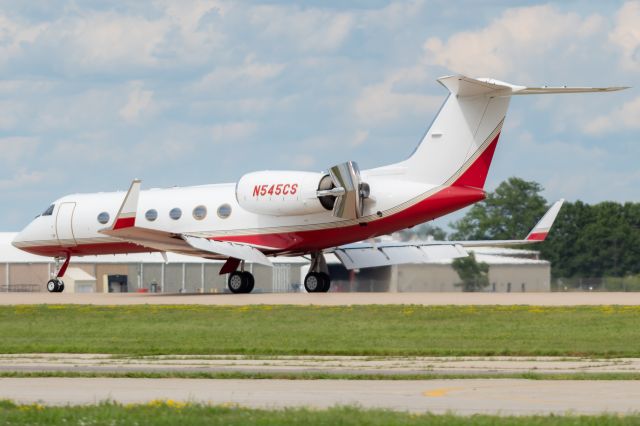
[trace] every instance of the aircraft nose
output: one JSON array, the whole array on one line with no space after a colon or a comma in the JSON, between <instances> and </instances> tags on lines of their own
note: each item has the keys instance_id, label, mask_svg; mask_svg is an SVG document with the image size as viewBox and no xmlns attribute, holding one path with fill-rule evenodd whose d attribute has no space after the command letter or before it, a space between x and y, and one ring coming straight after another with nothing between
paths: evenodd
<instances>
[{"instance_id":1,"label":"aircraft nose","mask_svg":"<svg viewBox=\"0 0 640 426\"><path fill-rule=\"evenodd\" d=\"M24 235L24 229L16 234L11 242L12 245L17 248L20 248L22 244L25 240Z\"/></svg>"}]
</instances>

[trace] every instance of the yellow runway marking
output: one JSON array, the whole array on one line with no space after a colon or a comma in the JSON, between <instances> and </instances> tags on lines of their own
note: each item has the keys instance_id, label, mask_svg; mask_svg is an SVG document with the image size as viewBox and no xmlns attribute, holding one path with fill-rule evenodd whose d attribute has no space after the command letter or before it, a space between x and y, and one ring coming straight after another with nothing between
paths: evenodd
<instances>
[{"instance_id":1,"label":"yellow runway marking","mask_svg":"<svg viewBox=\"0 0 640 426\"><path fill-rule=\"evenodd\" d=\"M449 392L462 389L463 388L456 387L452 388L440 388L423 392L422 395L426 397L441 397L446 396Z\"/></svg>"}]
</instances>

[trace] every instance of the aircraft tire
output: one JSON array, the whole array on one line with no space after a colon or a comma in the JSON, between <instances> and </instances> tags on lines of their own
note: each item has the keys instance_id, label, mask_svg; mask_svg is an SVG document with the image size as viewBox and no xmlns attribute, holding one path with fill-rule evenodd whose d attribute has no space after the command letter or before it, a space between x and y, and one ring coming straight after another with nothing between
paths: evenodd
<instances>
[{"instance_id":1,"label":"aircraft tire","mask_svg":"<svg viewBox=\"0 0 640 426\"><path fill-rule=\"evenodd\" d=\"M307 292L312 293L321 292L324 287L324 281L319 273L313 272L309 272L305 277L304 282L304 286Z\"/></svg>"},{"instance_id":2,"label":"aircraft tire","mask_svg":"<svg viewBox=\"0 0 640 426\"><path fill-rule=\"evenodd\" d=\"M246 280L246 284L243 292L246 293L251 293L254 287L255 283L255 278L250 272L246 271L242 273Z\"/></svg>"},{"instance_id":3,"label":"aircraft tire","mask_svg":"<svg viewBox=\"0 0 640 426\"><path fill-rule=\"evenodd\" d=\"M325 293L329 291L331 284L331 280L330 275L324 272L321 272L317 274L320 278L322 282L322 287L317 291Z\"/></svg>"},{"instance_id":4,"label":"aircraft tire","mask_svg":"<svg viewBox=\"0 0 640 426\"><path fill-rule=\"evenodd\" d=\"M248 279L246 277L243 272L236 271L229 274L228 285L229 290L233 293L244 293L245 288L247 287L247 283Z\"/></svg>"},{"instance_id":5,"label":"aircraft tire","mask_svg":"<svg viewBox=\"0 0 640 426\"><path fill-rule=\"evenodd\" d=\"M59 287L58 280L56 279L50 279L47 284L47 288L48 292L52 293L55 292L59 292Z\"/></svg>"},{"instance_id":6,"label":"aircraft tire","mask_svg":"<svg viewBox=\"0 0 640 426\"><path fill-rule=\"evenodd\" d=\"M64 287L64 282L60 280L58 280L58 292L60 292L60 293L64 291L65 285Z\"/></svg>"}]
</instances>

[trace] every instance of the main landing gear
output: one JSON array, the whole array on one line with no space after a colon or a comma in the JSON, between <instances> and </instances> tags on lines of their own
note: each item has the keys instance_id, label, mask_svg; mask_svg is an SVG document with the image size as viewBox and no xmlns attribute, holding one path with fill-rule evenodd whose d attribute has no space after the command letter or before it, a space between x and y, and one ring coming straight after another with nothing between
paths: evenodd
<instances>
[{"instance_id":1,"label":"main landing gear","mask_svg":"<svg viewBox=\"0 0 640 426\"><path fill-rule=\"evenodd\" d=\"M328 268L324 256L321 252L312 253L311 265L310 266L310 272L305 276L304 283L306 291L310 293L321 292L325 293L329 291L331 283L330 277L328 273Z\"/></svg>"},{"instance_id":2,"label":"main landing gear","mask_svg":"<svg viewBox=\"0 0 640 426\"><path fill-rule=\"evenodd\" d=\"M228 285L229 289L232 293L249 293L253 290L255 282L254 276L249 272L244 270L244 260L241 263L241 270L230 273L228 281Z\"/></svg>"},{"instance_id":3,"label":"main landing gear","mask_svg":"<svg viewBox=\"0 0 640 426\"><path fill-rule=\"evenodd\" d=\"M64 282L60 279L65 273L70 261L70 256L68 254L61 265L62 257L55 257L55 266L56 272L52 274L53 278L49 280L47 284L47 288L48 292L52 293L57 292L63 292L65 287L64 286Z\"/></svg>"}]
</instances>

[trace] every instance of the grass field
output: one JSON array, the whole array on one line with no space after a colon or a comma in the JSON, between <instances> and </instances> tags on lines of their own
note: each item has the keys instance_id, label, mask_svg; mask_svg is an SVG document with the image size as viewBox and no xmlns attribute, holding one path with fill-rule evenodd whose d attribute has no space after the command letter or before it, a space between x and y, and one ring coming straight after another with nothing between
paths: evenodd
<instances>
[{"instance_id":1,"label":"grass field","mask_svg":"<svg viewBox=\"0 0 640 426\"><path fill-rule=\"evenodd\" d=\"M0 424L23 425L39 424L62 425L76 424L89 425L140 425L144 424L165 425L185 424L194 425L300 425L424 425L528 425L637 425L640 421L640 415L618 416L609 415L595 416L537 416L505 417L482 415L467 417L448 415L415 414L382 410L368 410L351 407L337 407L325 410L298 409L268 410L251 409L234 406L210 406L186 404L170 401L154 401L148 404L123 406L111 403L107 403L91 406L57 407L47 407L35 404L29 405L17 405L9 401L0 401Z\"/></svg>"},{"instance_id":2,"label":"grass field","mask_svg":"<svg viewBox=\"0 0 640 426\"><path fill-rule=\"evenodd\" d=\"M326 354L341 355L428 355L439 356L486 355L550 355L561 356L640 357L640 306L553 307L519 306L369 306L339 307L261 306L226 307L193 305L167 306L134 306L22 305L0 307L0 353L105 353L129 355L178 354L231 354L276 355Z\"/></svg>"}]
</instances>

